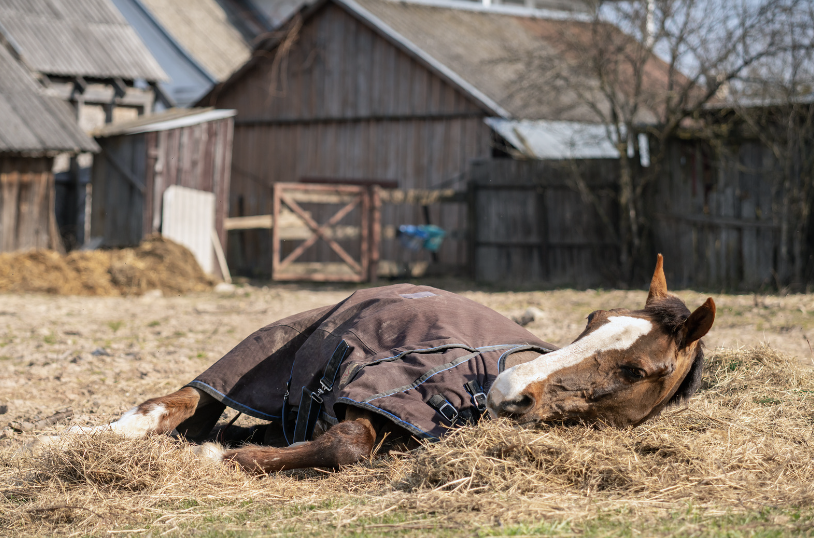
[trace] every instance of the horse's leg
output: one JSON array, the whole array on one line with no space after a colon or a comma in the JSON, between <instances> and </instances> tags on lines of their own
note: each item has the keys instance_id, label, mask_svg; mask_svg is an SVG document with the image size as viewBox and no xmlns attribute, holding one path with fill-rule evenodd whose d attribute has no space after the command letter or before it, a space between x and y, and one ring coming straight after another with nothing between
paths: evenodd
<instances>
[{"instance_id":1,"label":"horse's leg","mask_svg":"<svg viewBox=\"0 0 814 538\"><path fill-rule=\"evenodd\" d=\"M92 433L106 431L111 431L130 438L141 438L151 434L161 434L170 432L195 414L196 410L211 403L216 403L212 397L192 387L186 387L163 397L150 399L124 413L120 419L107 425L92 427L73 426L64 433ZM213 412L218 410L223 411L222 407L213 406Z\"/></svg>"},{"instance_id":2,"label":"horse's leg","mask_svg":"<svg viewBox=\"0 0 814 538\"><path fill-rule=\"evenodd\" d=\"M228 451L223 451L212 445L205 445L201 450L202 454L219 461L236 463L248 472L260 473L301 468L324 467L333 468L354 463L371 454L376 439L377 429L374 425L379 422L372 414L360 413L353 413L349 411L346 420L333 427L315 440L282 448L256 447L252 446Z\"/></svg>"}]
</instances>

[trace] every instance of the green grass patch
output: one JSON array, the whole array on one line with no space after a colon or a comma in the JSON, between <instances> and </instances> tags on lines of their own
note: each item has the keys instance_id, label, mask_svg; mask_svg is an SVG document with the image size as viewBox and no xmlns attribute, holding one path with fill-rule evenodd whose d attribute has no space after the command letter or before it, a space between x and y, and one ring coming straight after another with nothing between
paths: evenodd
<instances>
[{"instance_id":1,"label":"green grass patch","mask_svg":"<svg viewBox=\"0 0 814 538\"><path fill-rule=\"evenodd\" d=\"M534 536L602 538L629 538L638 536L712 538L783 538L795 536L814 536L814 515L809 508L804 514L797 508L767 508L724 514L717 512L711 515L689 506L686 510L628 509L598 511L590 517L569 518L567 513L560 517L542 517L536 520L504 523L498 513L487 521L476 513L448 513L428 507L426 512L393 510L379 516L353 517L354 498L345 498L326 502L286 505L269 505L247 502L238 503L242 510L235 512L235 505L200 507L210 512L187 526L181 527L165 536L184 536L194 529L195 536L245 538L270 535L321 538L326 537L381 538L393 536L428 536L447 538L463 536L476 538ZM333 518L330 513L335 510L342 512ZM161 526L154 526L153 531L162 531Z\"/></svg>"},{"instance_id":2,"label":"green grass patch","mask_svg":"<svg viewBox=\"0 0 814 538\"><path fill-rule=\"evenodd\" d=\"M123 321L112 321L107 323L108 326L114 333L118 331L119 329L123 327L124 323Z\"/></svg>"}]
</instances>

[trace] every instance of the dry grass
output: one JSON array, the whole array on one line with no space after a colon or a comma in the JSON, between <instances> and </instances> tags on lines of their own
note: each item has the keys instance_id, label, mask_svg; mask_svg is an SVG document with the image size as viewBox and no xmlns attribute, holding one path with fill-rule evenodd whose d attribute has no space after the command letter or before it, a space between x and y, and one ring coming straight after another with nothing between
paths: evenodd
<instances>
[{"instance_id":1,"label":"dry grass","mask_svg":"<svg viewBox=\"0 0 814 538\"><path fill-rule=\"evenodd\" d=\"M127 528L171 535L217 523L217 528L334 535L347 528L368 533L432 529L434 534L482 533L496 525L548 519L578 526L613 513L615 518L649 520L691 506L705 514L757 513L768 507L782 512L814 505L814 371L766 347L743 350L715 350L709 357L703 390L685 407L669 409L664 415L634 430L565 427L517 428L506 422L490 422L453 432L441 442L424 446L408 455L381 455L333 474L318 470L285 472L257 479L235 470L197 460L186 443L163 437L128 442L112 436L88 437L34 454L8 449L0 455L0 527L19 535L92 534ZM811 516L796 523L784 515L779 525L794 532L811 531Z\"/></svg>"}]
</instances>

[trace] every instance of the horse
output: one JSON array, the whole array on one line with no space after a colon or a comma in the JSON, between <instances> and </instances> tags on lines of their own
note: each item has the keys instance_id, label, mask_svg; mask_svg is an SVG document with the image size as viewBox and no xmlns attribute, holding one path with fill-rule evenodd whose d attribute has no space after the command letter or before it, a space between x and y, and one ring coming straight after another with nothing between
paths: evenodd
<instances>
[{"instance_id":1,"label":"horse","mask_svg":"<svg viewBox=\"0 0 814 538\"><path fill-rule=\"evenodd\" d=\"M289 317L255 332L190 384L173 393L138 404L110 424L93 427L72 426L65 433L80 434L109 431L133 438L176 432L194 441L206 441L226 406L270 421L264 440L277 446L250 445L231 448L209 442L198 445L200 455L256 473L314 467L339 468L370 456L376 441L386 430L412 437L439 438L452 427L473 419L507 417L519 424L544 423L583 423L606 427L634 427L659 414L665 407L688 399L699 388L703 366L702 338L714 324L715 304L711 297L692 313L667 287L660 253L643 310L616 309L595 311L588 316L585 329L570 345L560 348L537 339L520 326L488 308L451 293L423 286L397 285L358 291L343 303ZM281 398L281 405L267 403Z\"/></svg>"}]
</instances>

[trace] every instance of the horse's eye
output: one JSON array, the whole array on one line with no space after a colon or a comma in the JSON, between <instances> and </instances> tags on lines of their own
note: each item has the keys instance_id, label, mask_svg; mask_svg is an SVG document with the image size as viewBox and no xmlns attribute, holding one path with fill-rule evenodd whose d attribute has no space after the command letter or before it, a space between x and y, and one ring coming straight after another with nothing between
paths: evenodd
<instances>
[{"instance_id":1,"label":"horse's eye","mask_svg":"<svg viewBox=\"0 0 814 538\"><path fill-rule=\"evenodd\" d=\"M633 381L641 380L646 377L646 373L643 369L631 366L622 366L622 372L624 376Z\"/></svg>"}]
</instances>

